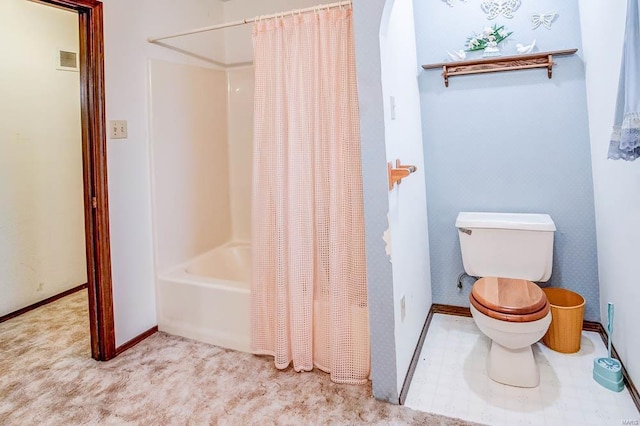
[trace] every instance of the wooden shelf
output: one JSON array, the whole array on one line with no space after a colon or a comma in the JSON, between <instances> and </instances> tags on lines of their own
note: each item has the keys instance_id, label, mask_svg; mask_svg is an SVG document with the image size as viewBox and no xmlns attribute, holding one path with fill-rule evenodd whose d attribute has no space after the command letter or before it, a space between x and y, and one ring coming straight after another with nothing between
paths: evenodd
<instances>
[{"instance_id":1,"label":"wooden shelf","mask_svg":"<svg viewBox=\"0 0 640 426\"><path fill-rule=\"evenodd\" d=\"M576 53L578 49L571 49L567 50L562 50L546 52L542 52L512 56L485 58L474 60L470 60L450 62L422 65L423 69L431 69L442 68L445 87L449 87L449 77L454 76L509 71L538 68L546 68L549 80L552 78L553 56L571 55Z\"/></svg>"}]
</instances>

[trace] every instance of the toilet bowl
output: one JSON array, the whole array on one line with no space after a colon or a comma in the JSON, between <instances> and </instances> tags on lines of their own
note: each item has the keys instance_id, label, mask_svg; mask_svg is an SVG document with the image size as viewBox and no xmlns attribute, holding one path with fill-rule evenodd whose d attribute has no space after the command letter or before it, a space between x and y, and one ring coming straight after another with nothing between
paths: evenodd
<instances>
[{"instance_id":1,"label":"toilet bowl","mask_svg":"<svg viewBox=\"0 0 640 426\"><path fill-rule=\"evenodd\" d=\"M492 342L487 361L487 373L492 380L508 385L520 387L536 387L539 383L539 371L533 355L531 345L541 339L547 331L551 321L550 307L545 295L537 285L527 280L488 277L477 280L469 296L471 313L477 326Z\"/></svg>"},{"instance_id":2,"label":"toilet bowl","mask_svg":"<svg viewBox=\"0 0 640 426\"><path fill-rule=\"evenodd\" d=\"M543 291L532 281L543 282L548 281L551 275L553 259L553 234L556 228L549 215L542 214L461 212L456 219L464 269L467 274L474 277L482 277L475 282L469 297L471 313L477 326L492 342L487 361L487 375L496 382L519 387L536 387L539 383L539 372L531 346L544 336L551 322L550 306Z\"/></svg>"}]
</instances>

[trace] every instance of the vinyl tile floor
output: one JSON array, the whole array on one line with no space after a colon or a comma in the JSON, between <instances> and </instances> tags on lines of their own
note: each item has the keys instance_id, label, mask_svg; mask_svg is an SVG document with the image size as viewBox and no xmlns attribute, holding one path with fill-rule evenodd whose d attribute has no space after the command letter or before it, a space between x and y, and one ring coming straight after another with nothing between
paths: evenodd
<instances>
[{"instance_id":1,"label":"vinyl tile floor","mask_svg":"<svg viewBox=\"0 0 640 426\"><path fill-rule=\"evenodd\" d=\"M627 389L617 393L602 387L592 379L593 359L606 356L607 351L599 334L594 332L582 332L581 349L577 354L562 354L549 349L540 342L533 345L534 355L540 369L540 386L530 389L507 386L493 381L487 377L486 360L491 342L476 326L472 318L436 314L432 319L404 406L418 410L490 425L605 425L640 424L640 414L636 408Z\"/></svg>"}]
</instances>

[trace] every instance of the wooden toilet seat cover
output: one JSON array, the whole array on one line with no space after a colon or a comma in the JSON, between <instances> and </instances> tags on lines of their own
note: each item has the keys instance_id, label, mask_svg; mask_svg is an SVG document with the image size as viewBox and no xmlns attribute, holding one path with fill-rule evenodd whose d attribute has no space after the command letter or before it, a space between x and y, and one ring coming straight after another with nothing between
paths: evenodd
<instances>
[{"instance_id":1,"label":"wooden toilet seat cover","mask_svg":"<svg viewBox=\"0 0 640 426\"><path fill-rule=\"evenodd\" d=\"M484 277L475 282L469 298L471 303L477 310L490 317L505 321L520 322L528 322L537 320L546 316L549 311L549 304L545 295L541 288L534 283L527 280L491 277Z\"/></svg>"}]
</instances>

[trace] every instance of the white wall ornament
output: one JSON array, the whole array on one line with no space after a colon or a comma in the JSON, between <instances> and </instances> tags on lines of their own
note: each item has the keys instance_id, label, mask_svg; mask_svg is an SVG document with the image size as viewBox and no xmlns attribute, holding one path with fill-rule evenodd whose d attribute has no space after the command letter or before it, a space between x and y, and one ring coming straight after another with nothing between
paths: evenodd
<instances>
[{"instance_id":1,"label":"white wall ornament","mask_svg":"<svg viewBox=\"0 0 640 426\"><path fill-rule=\"evenodd\" d=\"M453 7L453 1L455 0L443 0L441 1L445 2L448 6ZM468 0L461 0L459 1L465 2Z\"/></svg>"},{"instance_id":2,"label":"white wall ornament","mask_svg":"<svg viewBox=\"0 0 640 426\"><path fill-rule=\"evenodd\" d=\"M516 44L516 51L520 54L527 54L532 52L535 47L536 40L534 39L531 44L527 45L524 45L520 43Z\"/></svg>"},{"instance_id":3,"label":"white wall ornament","mask_svg":"<svg viewBox=\"0 0 640 426\"><path fill-rule=\"evenodd\" d=\"M485 0L481 5L482 10L487 14L487 19L490 20L494 19L500 15L506 18L511 19L513 18L513 13L519 8L521 4L521 0Z\"/></svg>"},{"instance_id":4,"label":"white wall ornament","mask_svg":"<svg viewBox=\"0 0 640 426\"><path fill-rule=\"evenodd\" d=\"M463 50L460 50L456 51L447 51L448 56L454 61L461 61L466 59L466 52Z\"/></svg>"},{"instance_id":5,"label":"white wall ornament","mask_svg":"<svg viewBox=\"0 0 640 426\"><path fill-rule=\"evenodd\" d=\"M550 31L552 23L556 20L559 15L554 11L544 13L533 13L531 16L532 29L536 29L542 25Z\"/></svg>"}]
</instances>

